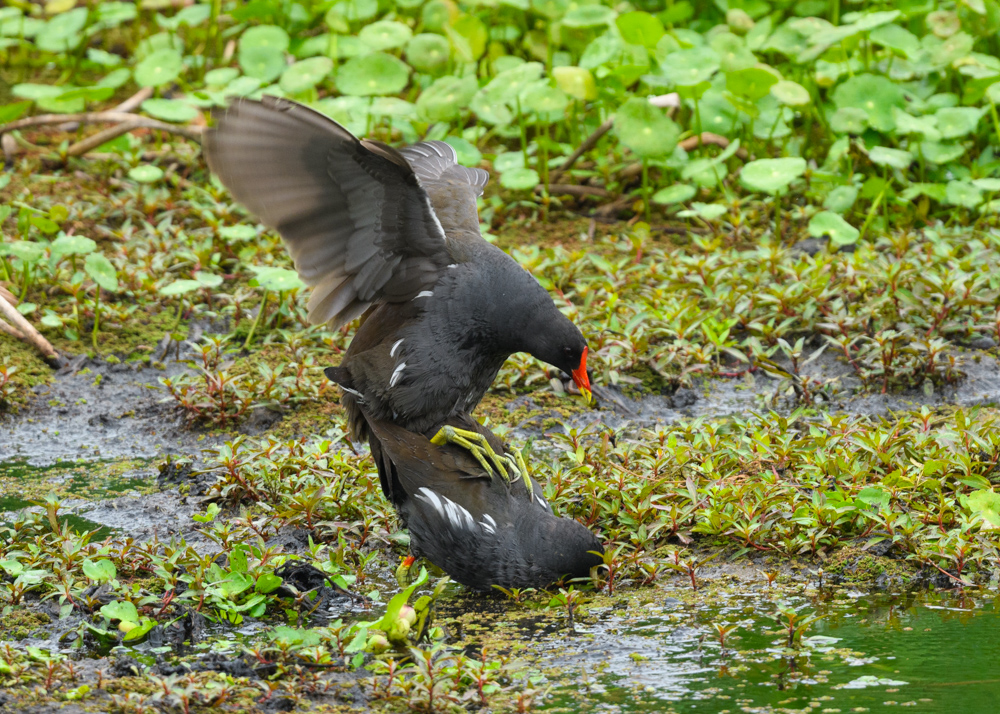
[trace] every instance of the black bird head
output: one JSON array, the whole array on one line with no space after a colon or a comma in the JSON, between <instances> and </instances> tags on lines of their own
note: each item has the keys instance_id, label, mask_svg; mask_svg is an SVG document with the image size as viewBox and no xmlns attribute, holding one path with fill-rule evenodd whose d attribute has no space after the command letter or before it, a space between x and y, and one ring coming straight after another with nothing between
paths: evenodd
<instances>
[{"instance_id":1,"label":"black bird head","mask_svg":"<svg viewBox=\"0 0 1000 714\"><path fill-rule=\"evenodd\" d=\"M549 309L540 309L534 313L522 335L523 343L521 349L569 374L588 402L591 400L591 390L587 367L588 346L580 330L551 303L551 299L546 295L550 305Z\"/></svg>"}]
</instances>

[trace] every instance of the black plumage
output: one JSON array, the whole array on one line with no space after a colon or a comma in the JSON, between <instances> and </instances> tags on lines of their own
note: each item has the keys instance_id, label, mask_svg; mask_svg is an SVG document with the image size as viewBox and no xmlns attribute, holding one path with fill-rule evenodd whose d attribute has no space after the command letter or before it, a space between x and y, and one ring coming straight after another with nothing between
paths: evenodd
<instances>
[{"instance_id":1,"label":"black plumage","mask_svg":"<svg viewBox=\"0 0 1000 714\"><path fill-rule=\"evenodd\" d=\"M526 474L510 482L486 471L466 448L428 440L444 424L478 433L501 456L507 446L470 416L510 354L523 350L571 374L583 392L589 391L586 343L578 329L558 310L538 281L480 235L475 201L488 180L487 172L458 166L454 149L442 142L423 142L398 151L379 142L357 139L334 121L296 102L267 97L260 101L237 99L205 136L204 151L210 167L238 200L283 236L301 278L314 288L309 303L311 320L337 326L364 315L341 364L325 373L342 386L352 434L369 442L385 493L411 531L411 548L472 588L542 586L566 576L583 576L600 561L601 544L582 524L553 516L537 484Z\"/></svg>"},{"instance_id":2,"label":"black plumage","mask_svg":"<svg viewBox=\"0 0 1000 714\"><path fill-rule=\"evenodd\" d=\"M340 366L328 374L349 391L345 398L354 435L367 437L354 401L361 400L369 415L429 436L454 415L474 410L509 355L523 350L573 375L581 390L590 390L586 369L586 343L580 332L558 309L537 280L480 235L475 201L488 180L487 172L458 166L454 150L444 142L424 142L397 151L379 142L359 140L334 121L300 104L266 96L262 101L238 100L218 118L217 126L205 134L204 151L210 167L238 200L283 235L301 278L314 288L309 304L311 320L338 326L364 313L365 318Z\"/></svg>"},{"instance_id":3,"label":"black plumage","mask_svg":"<svg viewBox=\"0 0 1000 714\"><path fill-rule=\"evenodd\" d=\"M541 587L565 578L588 577L591 568L602 563L603 544L586 528L575 520L555 517L538 484L528 475L531 493L522 478L511 483L485 472L466 449L453 445L437 446L421 435L405 430L389 422L368 419L372 451L384 487L410 531L412 553L437 565L457 581L476 590L488 590L495 585L506 587ZM498 454L506 453L506 444L468 415L450 419L450 425L482 434Z\"/></svg>"}]
</instances>

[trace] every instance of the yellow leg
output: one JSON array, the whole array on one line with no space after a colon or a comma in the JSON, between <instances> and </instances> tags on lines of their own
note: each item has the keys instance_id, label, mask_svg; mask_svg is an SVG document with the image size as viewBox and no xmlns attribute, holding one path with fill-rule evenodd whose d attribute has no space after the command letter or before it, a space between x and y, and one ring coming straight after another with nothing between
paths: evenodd
<instances>
[{"instance_id":1,"label":"yellow leg","mask_svg":"<svg viewBox=\"0 0 1000 714\"><path fill-rule=\"evenodd\" d=\"M506 482L511 483L522 477L522 473L527 473L526 468L522 471L523 459L517 451L517 459L507 454L499 455L494 451L485 437L477 432L455 428L450 426L443 426L430 441L439 446L451 443L467 449L486 471L492 475L495 469Z\"/></svg>"}]
</instances>

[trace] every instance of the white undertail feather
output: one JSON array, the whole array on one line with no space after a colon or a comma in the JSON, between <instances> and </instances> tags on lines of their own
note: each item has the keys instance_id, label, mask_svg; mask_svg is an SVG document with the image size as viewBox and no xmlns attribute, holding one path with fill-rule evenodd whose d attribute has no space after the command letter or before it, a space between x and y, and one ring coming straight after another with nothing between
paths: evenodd
<instances>
[{"instance_id":1,"label":"white undertail feather","mask_svg":"<svg viewBox=\"0 0 1000 714\"><path fill-rule=\"evenodd\" d=\"M401 345L405 339L401 338L395 342L391 348L390 353L390 357L395 357L395 354L400 345Z\"/></svg>"}]
</instances>

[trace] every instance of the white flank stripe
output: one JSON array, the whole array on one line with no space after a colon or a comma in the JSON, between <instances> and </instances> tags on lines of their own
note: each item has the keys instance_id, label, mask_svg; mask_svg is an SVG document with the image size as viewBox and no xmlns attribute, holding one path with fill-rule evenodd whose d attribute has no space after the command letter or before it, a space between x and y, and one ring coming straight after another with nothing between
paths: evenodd
<instances>
[{"instance_id":1,"label":"white flank stripe","mask_svg":"<svg viewBox=\"0 0 1000 714\"><path fill-rule=\"evenodd\" d=\"M490 534L495 534L495 528L491 525L486 522L485 518L487 518L490 516L486 516L483 521L480 522L480 525L483 530Z\"/></svg>"},{"instance_id":2,"label":"white flank stripe","mask_svg":"<svg viewBox=\"0 0 1000 714\"><path fill-rule=\"evenodd\" d=\"M420 498L432 506L440 515L444 515L444 511L443 506L439 497L435 492L425 487L421 487L417 493L417 497Z\"/></svg>"},{"instance_id":3,"label":"white flank stripe","mask_svg":"<svg viewBox=\"0 0 1000 714\"><path fill-rule=\"evenodd\" d=\"M405 362L398 364L391 376L389 384L390 388L394 387L401 377L403 372L403 370L406 366Z\"/></svg>"},{"instance_id":4,"label":"white flank stripe","mask_svg":"<svg viewBox=\"0 0 1000 714\"><path fill-rule=\"evenodd\" d=\"M397 350L404 340L405 339L401 338L394 343L390 351L390 357L394 357Z\"/></svg>"},{"instance_id":5,"label":"white flank stripe","mask_svg":"<svg viewBox=\"0 0 1000 714\"><path fill-rule=\"evenodd\" d=\"M434 293L431 291L425 290L417 294L414 299L430 297L433 297Z\"/></svg>"}]
</instances>

